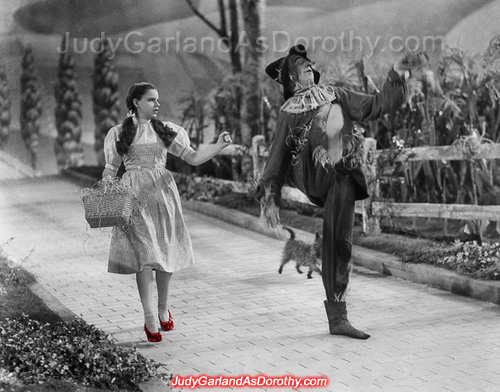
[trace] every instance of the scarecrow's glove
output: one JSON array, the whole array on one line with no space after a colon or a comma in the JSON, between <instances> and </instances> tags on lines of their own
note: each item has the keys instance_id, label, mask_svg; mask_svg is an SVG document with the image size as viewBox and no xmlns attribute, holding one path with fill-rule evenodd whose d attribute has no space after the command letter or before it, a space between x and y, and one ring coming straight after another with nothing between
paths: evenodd
<instances>
[{"instance_id":1,"label":"scarecrow's glove","mask_svg":"<svg viewBox=\"0 0 500 392\"><path fill-rule=\"evenodd\" d=\"M429 57L427 53L423 52L408 51L402 54L399 60L397 60L393 66L393 68L400 76L406 80L409 77L412 70L417 70L421 68L429 62Z\"/></svg>"}]
</instances>

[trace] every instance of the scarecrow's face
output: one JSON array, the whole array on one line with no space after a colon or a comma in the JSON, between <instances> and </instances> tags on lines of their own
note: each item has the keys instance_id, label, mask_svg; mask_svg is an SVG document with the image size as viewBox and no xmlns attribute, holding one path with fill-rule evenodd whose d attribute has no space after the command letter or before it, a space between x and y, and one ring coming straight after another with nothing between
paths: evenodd
<instances>
[{"instance_id":1,"label":"scarecrow's face","mask_svg":"<svg viewBox=\"0 0 500 392\"><path fill-rule=\"evenodd\" d=\"M314 84L314 76L311 62L302 57L298 56L293 62L294 67L294 72L298 86L302 88L307 87Z\"/></svg>"}]
</instances>

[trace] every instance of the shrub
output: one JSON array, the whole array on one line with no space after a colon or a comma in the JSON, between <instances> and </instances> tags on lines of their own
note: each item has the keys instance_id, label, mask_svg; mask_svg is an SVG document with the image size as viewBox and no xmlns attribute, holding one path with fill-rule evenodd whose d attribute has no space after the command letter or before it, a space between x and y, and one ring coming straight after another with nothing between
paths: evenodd
<instances>
[{"instance_id":1,"label":"shrub","mask_svg":"<svg viewBox=\"0 0 500 392\"><path fill-rule=\"evenodd\" d=\"M188 200L192 199L200 201L212 201L219 196L222 196L232 192L232 187L230 184L207 177L197 177L190 175L184 175L176 173L174 175L180 196L184 199Z\"/></svg>"}]
</instances>

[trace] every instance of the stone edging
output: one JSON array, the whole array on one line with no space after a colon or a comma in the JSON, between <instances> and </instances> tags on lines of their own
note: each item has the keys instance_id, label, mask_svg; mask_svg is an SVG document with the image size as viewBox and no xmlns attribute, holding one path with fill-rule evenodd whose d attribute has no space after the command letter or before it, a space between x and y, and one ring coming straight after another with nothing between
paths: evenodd
<instances>
[{"instance_id":1,"label":"stone edging","mask_svg":"<svg viewBox=\"0 0 500 392\"><path fill-rule=\"evenodd\" d=\"M41 176L41 172L33 169L19 160L15 158L3 151L0 151L0 160L13 168L18 172L22 174L27 177L32 178L39 177Z\"/></svg>"},{"instance_id":2,"label":"stone edging","mask_svg":"<svg viewBox=\"0 0 500 392\"><path fill-rule=\"evenodd\" d=\"M354 246L353 251L353 259L355 263L364 267L381 273L386 275L390 275L417 283L423 283L442 290L484 301L495 303L500 305L500 281L484 281L467 277L446 269L426 264L404 263L400 261L397 257L377 251L364 248L358 246Z\"/></svg>"},{"instance_id":3,"label":"stone edging","mask_svg":"<svg viewBox=\"0 0 500 392\"><path fill-rule=\"evenodd\" d=\"M50 310L59 315L62 320L68 322L77 319L78 317L77 315L64 305L54 296L49 292L40 284L40 283L36 282L29 286L30 291L44 302Z\"/></svg>"},{"instance_id":4,"label":"stone edging","mask_svg":"<svg viewBox=\"0 0 500 392\"><path fill-rule=\"evenodd\" d=\"M413 282L426 284L439 289L500 305L500 281L484 281L466 277L445 269L425 264L403 263L395 256L354 245L353 250L353 263L367 269ZM190 200L182 202L184 208L231 223L268 236L285 241L288 237L288 233L280 229L276 230L266 228L259 218L243 212L206 202ZM85 175L67 170L62 174L84 186L88 186L94 183L95 179ZM298 240L312 241L314 235L304 231L295 229Z\"/></svg>"}]
</instances>

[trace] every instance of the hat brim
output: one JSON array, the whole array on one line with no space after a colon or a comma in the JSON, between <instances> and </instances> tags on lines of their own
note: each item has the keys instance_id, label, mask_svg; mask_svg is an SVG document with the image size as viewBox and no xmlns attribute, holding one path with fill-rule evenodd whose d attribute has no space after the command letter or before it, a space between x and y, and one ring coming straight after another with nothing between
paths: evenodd
<instances>
[{"instance_id":1,"label":"hat brim","mask_svg":"<svg viewBox=\"0 0 500 392\"><path fill-rule=\"evenodd\" d=\"M281 83L280 78L280 72L286 58L286 56L284 56L274 61L268 65L266 66L265 70L266 74L270 77L275 81L279 83Z\"/></svg>"}]
</instances>

